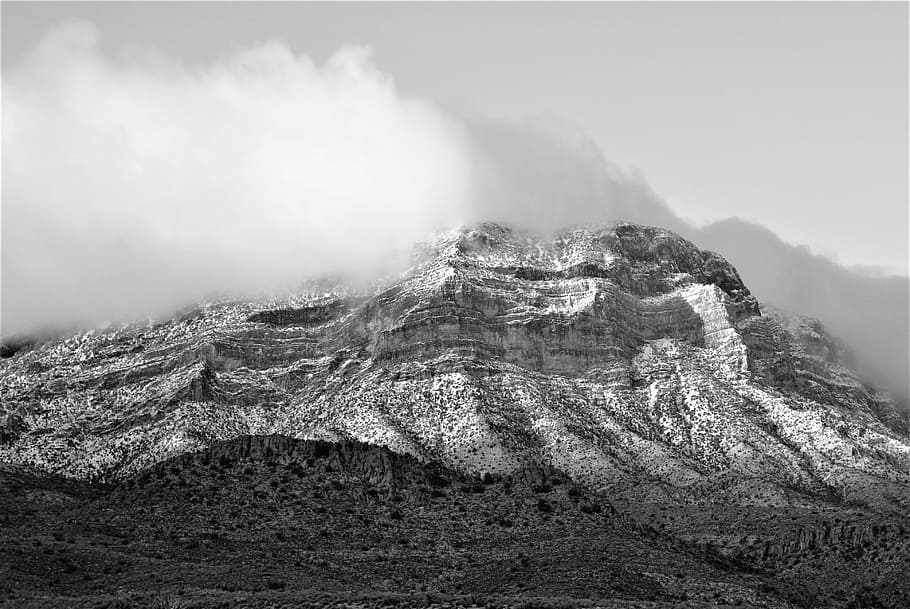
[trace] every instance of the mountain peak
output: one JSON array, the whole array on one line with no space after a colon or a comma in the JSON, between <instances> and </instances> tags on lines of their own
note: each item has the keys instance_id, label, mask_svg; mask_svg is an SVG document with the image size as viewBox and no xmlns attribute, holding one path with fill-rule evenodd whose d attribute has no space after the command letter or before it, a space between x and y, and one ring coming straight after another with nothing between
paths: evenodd
<instances>
[{"instance_id":1,"label":"mountain peak","mask_svg":"<svg viewBox=\"0 0 910 609\"><path fill-rule=\"evenodd\" d=\"M767 503L791 501L792 490L901 509L909 507L900 489L910 482L910 451L906 428L885 399L863 386L842 358L825 355L821 329L765 314L728 261L667 230L631 224L572 228L544 236L485 222L447 231L419 247L413 269L374 290L317 289L281 300L215 303L170 320L141 326L120 326L22 350L0 364L5 422L0 430L0 459L79 477L127 475L170 457L243 435L279 434L297 438L363 440L468 472L508 473L534 464L557 467L584 484L618 494Z\"/></svg>"},{"instance_id":2,"label":"mountain peak","mask_svg":"<svg viewBox=\"0 0 910 609\"><path fill-rule=\"evenodd\" d=\"M513 269L519 274L554 280L590 277L605 279L638 296L655 296L668 293L682 286L697 283L717 285L749 314L759 314L758 306L733 266L717 253L701 250L690 241L666 229L623 222L608 225L576 226L549 234L515 230L497 223L485 222L465 226L440 233L435 240L421 248L421 260L425 262L441 257L450 260L459 260L485 269L502 270Z\"/></svg>"}]
</instances>

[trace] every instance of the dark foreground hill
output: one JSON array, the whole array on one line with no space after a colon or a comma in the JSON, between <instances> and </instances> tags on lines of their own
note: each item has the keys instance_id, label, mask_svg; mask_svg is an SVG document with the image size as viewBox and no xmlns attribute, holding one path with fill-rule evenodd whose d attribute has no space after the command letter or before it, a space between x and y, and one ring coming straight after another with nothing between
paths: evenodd
<instances>
[{"instance_id":1,"label":"dark foreground hill","mask_svg":"<svg viewBox=\"0 0 910 609\"><path fill-rule=\"evenodd\" d=\"M688 510L676 504L617 505L552 468L525 469L506 476L472 477L378 447L352 442L338 444L273 437L245 437L169 461L115 484L95 485L40 476L7 467L0 478L0 594L11 607L189 607L426 606L569 607L903 607L910 599L907 533L900 521L822 503L806 508Z\"/></svg>"}]
</instances>

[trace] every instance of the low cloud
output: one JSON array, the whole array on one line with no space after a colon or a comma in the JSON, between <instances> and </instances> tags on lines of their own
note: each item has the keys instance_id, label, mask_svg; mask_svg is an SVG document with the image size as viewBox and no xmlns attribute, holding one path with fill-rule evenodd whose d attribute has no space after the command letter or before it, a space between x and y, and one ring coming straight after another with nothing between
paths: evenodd
<instances>
[{"instance_id":1,"label":"low cloud","mask_svg":"<svg viewBox=\"0 0 910 609\"><path fill-rule=\"evenodd\" d=\"M739 219L727 219L699 229L685 227L681 232L702 247L715 250L727 257L736 267L747 285L759 299L789 311L818 318L825 324L826 330L843 341L852 352L856 369L868 380L889 391L898 399L906 403L910 394L910 280L906 277L881 275L847 268L804 247L788 244L767 228Z\"/></svg>"},{"instance_id":2,"label":"low cloud","mask_svg":"<svg viewBox=\"0 0 910 609\"><path fill-rule=\"evenodd\" d=\"M151 52L114 58L102 49L96 28L86 23L68 23L49 32L23 60L3 73L2 333L6 335L50 325L84 325L165 313L215 293L249 294L329 273L369 275L436 229L470 221L493 220L549 231L576 224L625 220L668 227L728 257L760 299L785 309L817 316L853 348L860 370L885 387L905 397L908 383L908 280L859 273L780 240L768 230L736 219L697 228L678 218L641 178L614 167L586 135L553 120L507 122L453 115L428 101L401 96L390 76L375 68L367 48L343 48L321 66L276 41L245 50L211 66L187 66Z\"/></svg>"},{"instance_id":3,"label":"low cloud","mask_svg":"<svg viewBox=\"0 0 910 609\"><path fill-rule=\"evenodd\" d=\"M545 231L555 230L578 224L602 223L614 219L653 224L676 230L683 224L650 189L645 181L620 169L605 158L596 143L575 128L551 118L508 122L470 118L464 120L471 142L475 193L467 212L472 219L499 221Z\"/></svg>"},{"instance_id":4,"label":"low cloud","mask_svg":"<svg viewBox=\"0 0 910 609\"><path fill-rule=\"evenodd\" d=\"M317 274L365 269L383 255L425 237L428 230L458 222L469 195L469 145L462 126L425 101L401 97L390 78L375 68L366 48L342 48L321 67L276 41L242 51L220 63L200 68L181 65L159 55L113 59L102 51L98 31L87 23L69 23L50 32L22 62L3 73L3 333L45 323L89 323L156 312L224 290L247 292L288 284Z\"/></svg>"}]
</instances>

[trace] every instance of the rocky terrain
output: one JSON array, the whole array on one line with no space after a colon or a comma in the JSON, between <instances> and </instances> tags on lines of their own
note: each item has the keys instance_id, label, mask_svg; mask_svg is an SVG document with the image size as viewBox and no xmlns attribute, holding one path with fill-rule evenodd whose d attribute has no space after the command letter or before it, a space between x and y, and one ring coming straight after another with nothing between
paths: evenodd
<instances>
[{"instance_id":1,"label":"rocky terrain","mask_svg":"<svg viewBox=\"0 0 910 609\"><path fill-rule=\"evenodd\" d=\"M906 521L816 501L813 507L688 509L678 504L613 504L610 497L578 484L554 467L527 467L504 476L472 476L359 442L300 441L278 436L246 436L160 463L140 474L103 485L60 479L6 465L0 472L0 594L14 607L167 607L434 606L667 608L672 607L903 607L909 601Z\"/></svg>"},{"instance_id":2,"label":"rocky terrain","mask_svg":"<svg viewBox=\"0 0 910 609\"><path fill-rule=\"evenodd\" d=\"M401 590L405 579L424 582L429 601L470 604L457 594L483 594L487 605L547 596L582 603L744 604L751 606L906 606L910 499L910 443L906 413L855 375L846 352L818 322L760 306L729 262L667 231L629 224L572 230L544 238L486 223L447 232L416 249L412 268L372 290L321 283L282 299L208 302L168 320L116 326L53 340L7 344L0 365L0 462L9 464L3 479L14 499L4 523L10 534L2 552L5 569L41 564L33 542L78 520L76 543L52 542L53 555L78 564L72 553L102 533L85 523L106 523L139 548L84 550L90 564L123 554L127 575L88 573L89 579L33 573L8 590L37 605L63 594L94 602L87 590L140 588L152 572L174 574L165 587L192 587L191 602L231 602L220 593L201 593L197 577L232 579L240 564L259 565L241 578L255 602L300 602L299 590L361 590L366 597L331 598L340 603L380 602L369 594ZM393 568L361 565L395 540L370 529L373 545L341 560L332 538L350 543L374 520L412 537ZM356 442L385 447L379 469L337 467L300 470L298 454L328 446L316 440L335 443L330 454L372 450ZM477 565L462 568L487 584L421 579L461 564L432 541L463 539ZM261 537L249 518L267 521L261 535L290 526L330 532L306 543ZM208 526L232 528L234 554L222 554L200 537ZM335 479L336 468L360 481L356 498L345 477L338 495L313 490ZM435 498L429 481L440 471L461 490ZM249 436L276 436L268 459L251 447ZM281 587L256 591L278 566L288 570ZM342 506L367 505L359 520ZM179 507L195 515L184 522L174 510Z\"/></svg>"}]
</instances>

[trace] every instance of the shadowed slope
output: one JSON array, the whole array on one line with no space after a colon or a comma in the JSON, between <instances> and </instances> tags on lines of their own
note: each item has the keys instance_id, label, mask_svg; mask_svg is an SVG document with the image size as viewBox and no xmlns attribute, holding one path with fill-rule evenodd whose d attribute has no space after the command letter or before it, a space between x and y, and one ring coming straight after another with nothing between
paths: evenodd
<instances>
[{"instance_id":1,"label":"shadowed slope","mask_svg":"<svg viewBox=\"0 0 910 609\"><path fill-rule=\"evenodd\" d=\"M907 595L906 532L899 522L826 504L770 509L620 503L575 483L555 468L528 467L505 476L470 476L382 448L355 442L329 443L260 436L242 437L163 462L140 475L102 486L39 476L21 468L0 469L0 593L17 607L145 607L170 601L186 607L320 607L433 606L662 608L734 606L767 608L853 606L899 607Z\"/></svg>"}]
</instances>

